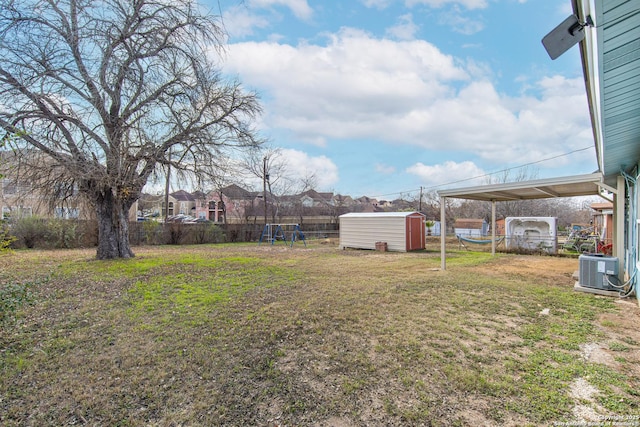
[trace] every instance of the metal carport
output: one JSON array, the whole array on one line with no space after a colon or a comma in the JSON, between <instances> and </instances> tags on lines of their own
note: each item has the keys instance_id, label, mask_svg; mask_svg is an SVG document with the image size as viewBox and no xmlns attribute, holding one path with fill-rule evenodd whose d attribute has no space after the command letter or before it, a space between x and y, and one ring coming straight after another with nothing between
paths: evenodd
<instances>
[{"instance_id":1,"label":"metal carport","mask_svg":"<svg viewBox=\"0 0 640 427\"><path fill-rule=\"evenodd\" d=\"M602 173L591 174L508 183L483 185L479 186L437 191L440 198L441 214L441 269L446 270L446 251L445 247L446 231L445 203L447 198L453 198L486 201L492 202L492 217L491 221L492 241L492 254L495 254L496 202L507 201L566 197L589 196L597 195L603 197L602 190L606 190L614 194L618 191L602 183ZM621 237L617 242L622 242ZM615 228L619 230L620 226Z\"/></svg>"}]
</instances>

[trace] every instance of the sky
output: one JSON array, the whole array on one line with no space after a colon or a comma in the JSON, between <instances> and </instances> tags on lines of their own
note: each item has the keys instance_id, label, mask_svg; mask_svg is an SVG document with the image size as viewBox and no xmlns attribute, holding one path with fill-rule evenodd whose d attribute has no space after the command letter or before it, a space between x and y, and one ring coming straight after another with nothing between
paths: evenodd
<instances>
[{"instance_id":1,"label":"sky","mask_svg":"<svg viewBox=\"0 0 640 427\"><path fill-rule=\"evenodd\" d=\"M223 72L259 94L264 112L256 125L271 147L279 147L290 171L301 177L315 176L315 190L390 200L415 196L418 192L485 184L490 180L512 180L522 171L528 178L548 178L596 172L597 165L578 46L551 61L540 40L572 12L569 0L205 0L212 13L221 15L229 39L221 67Z\"/></svg>"}]
</instances>

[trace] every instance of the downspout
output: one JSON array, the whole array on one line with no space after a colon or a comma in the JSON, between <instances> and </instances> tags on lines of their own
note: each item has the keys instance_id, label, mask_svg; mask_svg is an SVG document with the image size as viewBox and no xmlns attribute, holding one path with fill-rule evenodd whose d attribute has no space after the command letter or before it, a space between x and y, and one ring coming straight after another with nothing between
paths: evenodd
<instances>
[{"instance_id":1,"label":"downspout","mask_svg":"<svg viewBox=\"0 0 640 427\"><path fill-rule=\"evenodd\" d=\"M619 268L618 277L623 281L625 281L625 271L624 264L625 249L624 230L625 208L625 201L626 195L625 180L623 176L619 175L617 178L617 191L615 195L614 214L614 228L615 242L613 246L613 256L618 258L619 262L618 263Z\"/></svg>"}]
</instances>

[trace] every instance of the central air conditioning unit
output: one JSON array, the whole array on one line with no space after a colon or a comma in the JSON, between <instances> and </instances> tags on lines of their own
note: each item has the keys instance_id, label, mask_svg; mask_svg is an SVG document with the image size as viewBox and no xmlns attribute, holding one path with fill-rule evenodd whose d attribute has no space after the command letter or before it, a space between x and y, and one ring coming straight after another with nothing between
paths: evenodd
<instances>
[{"instance_id":1,"label":"central air conditioning unit","mask_svg":"<svg viewBox=\"0 0 640 427\"><path fill-rule=\"evenodd\" d=\"M599 255L588 255L584 254L579 256L579 285L583 287L593 288L602 290L615 291L620 290L610 284L619 284L617 277L618 273L618 258Z\"/></svg>"}]
</instances>

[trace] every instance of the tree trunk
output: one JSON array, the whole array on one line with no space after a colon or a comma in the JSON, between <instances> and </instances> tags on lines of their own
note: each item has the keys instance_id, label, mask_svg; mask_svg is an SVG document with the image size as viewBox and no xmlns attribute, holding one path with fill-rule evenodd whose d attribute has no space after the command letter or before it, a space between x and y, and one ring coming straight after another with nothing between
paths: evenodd
<instances>
[{"instance_id":1,"label":"tree trunk","mask_svg":"<svg viewBox=\"0 0 640 427\"><path fill-rule=\"evenodd\" d=\"M129 241L129 225L128 212L131 204L125 201L119 200L114 197L111 191L108 190L96 199L96 209L98 224L98 238L97 259L129 258L134 257Z\"/></svg>"}]
</instances>

